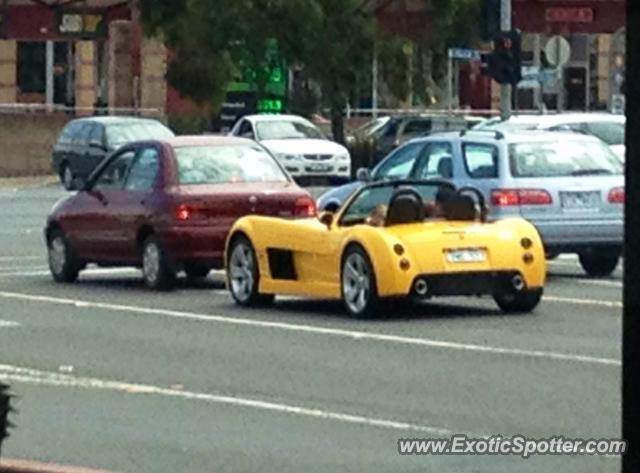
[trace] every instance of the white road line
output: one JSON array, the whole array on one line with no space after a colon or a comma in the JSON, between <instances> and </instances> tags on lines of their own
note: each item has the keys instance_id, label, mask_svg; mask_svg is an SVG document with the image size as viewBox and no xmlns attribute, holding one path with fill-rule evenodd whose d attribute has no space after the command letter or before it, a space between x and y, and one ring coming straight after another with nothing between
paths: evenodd
<instances>
[{"instance_id":1,"label":"white road line","mask_svg":"<svg viewBox=\"0 0 640 473\"><path fill-rule=\"evenodd\" d=\"M111 381L94 378L77 377L53 372L48 372L6 365L0 365L0 380L16 383L24 383L114 391L131 394L156 395L199 401L215 404L221 404L313 418L394 430L414 431L447 436L460 431L387 419L377 418L332 411L318 408L313 408L233 396L194 392L166 388L149 385Z\"/></svg>"},{"instance_id":2,"label":"white road line","mask_svg":"<svg viewBox=\"0 0 640 473\"><path fill-rule=\"evenodd\" d=\"M20 327L21 324L15 321L1 320L0 321L0 328L13 328Z\"/></svg>"},{"instance_id":3,"label":"white road line","mask_svg":"<svg viewBox=\"0 0 640 473\"><path fill-rule=\"evenodd\" d=\"M0 266L0 274L6 273L25 272L42 271L48 269L47 266L40 265L36 266L26 266L13 266L12 267Z\"/></svg>"},{"instance_id":4,"label":"white road line","mask_svg":"<svg viewBox=\"0 0 640 473\"><path fill-rule=\"evenodd\" d=\"M580 284L588 285L592 285L608 287L623 288L623 281L598 280L584 279L579 279L576 281Z\"/></svg>"},{"instance_id":5,"label":"white road line","mask_svg":"<svg viewBox=\"0 0 640 473\"><path fill-rule=\"evenodd\" d=\"M41 260L45 261L47 256L43 255L39 256L33 256L29 255L27 256L0 256L0 262L9 261L13 261L34 260Z\"/></svg>"},{"instance_id":6,"label":"white road line","mask_svg":"<svg viewBox=\"0 0 640 473\"><path fill-rule=\"evenodd\" d=\"M80 274L81 279L83 275L96 276L121 275L124 274L140 274L140 270L135 268L128 268L95 268L83 270ZM3 272L0 268L0 277L35 276L41 276L50 275L50 271L47 269L28 271Z\"/></svg>"},{"instance_id":7,"label":"white road line","mask_svg":"<svg viewBox=\"0 0 640 473\"><path fill-rule=\"evenodd\" d=\"M24 271L12 272L0 273L0 278L13 277L21 277L38 276L42 276L50 274L49 271L43 270L41 271Z\"/></svg>"},{"instance_id":8,"label":"white road line","mask_svg":"<svg viewBox=\"0 0 640 473\"><path fill-rule=\"evenodd\" d=\"M545 302L559 303L581 305L588 305L604 307L611 308L623 308L623 302L619 301L599 300L564 297L549 295L543 296Z\"/></svg>"},{"instance_id":9,"label":"white road line","mask_svg":"<svg viewBox=\"0 0 640 473\"><path fill-rule=\"evenodd\" d=\"M396 335L372 332L357 331L327 327L222 316L135 306L113 304L30 294L0 291L0 297L11 299L53 304L70 305L83 308L93 308L116 312L123 312L156 315L174 318L264 328L319 335L340 337L358 341L367 341L393 343L403 345L486 353L496 355L503 355L572 362L617 366L621 366L621 361L617 359L565 353L537 350L531 350L490 346Z\"/></svg>"}]
</instances>

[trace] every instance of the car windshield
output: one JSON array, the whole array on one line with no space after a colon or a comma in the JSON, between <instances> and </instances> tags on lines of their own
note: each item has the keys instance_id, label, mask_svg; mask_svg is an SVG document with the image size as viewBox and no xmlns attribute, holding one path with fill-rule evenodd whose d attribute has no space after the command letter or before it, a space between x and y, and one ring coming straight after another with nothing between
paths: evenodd
<instances>
[{"instance_id":1,"label":"car windshield","mask_svg":"<svg viewBox=\"0 0 640 473\"><path fill-rule=\"evenodd\" d=\"M514 177L552 177L598 175L620 175L623 171L621 163L605 144L592 139L586 140L568 140L516 143L510 145L509 155L511 172Z\"/></svg>"},{"instance_id":2,"label":"car windshield","mask_svg":"<svg viewBox=\"0 0 640 473\"><path fill-rule=\"evenodd\" d=\"M271 140L294 139L325 139L319 129L309 122L297 121L276 120L260 121L256 125L257 140Z\"/></svg>"},{"instance_id":3,"label":"car windshield","mask_svg":"<svg viewBox=\"0 0 640 473\"><path fill-rule=\"evenodd\" d=\"M124 122L117 124L111 124L106 127L106 137L108 145L114 147L118 147L131 142L152 139L166 139L174 136L173 132L159 122Z\"/></svg>"},{"instance_id":4,"label":"car windshield","mask_svg":"<svg viewBox=\"0 0 640 473\"><path fill-rule=\"evenodd\" d=\"M178 166L179 182L184 185L217 184L232 182L287 182L288 178L272 156L262 148L256 145L227 145L223 146L203 146L181 147L174 149Z\"/></svg>"},{"instance_id":5,"label":"car windshield","mask_svg":"<svg viewBox=\"0 0 640 473\"><path fill-rule=\"evenodd\" d=\"M365 188L351 201L348 207L342 215L340 224L344 226L353 225L366 222L371 215L375 217L377 213L381 213L383 217L394 193L400 189L412 189L418 192L422 198L424 205L428 206L436 201L436 197L439 193L442 194L441 189L453 189L448 186L442 185L436 183L406 184L396 182L383 185L376 185Z\"/></svg>"}]
</instances>

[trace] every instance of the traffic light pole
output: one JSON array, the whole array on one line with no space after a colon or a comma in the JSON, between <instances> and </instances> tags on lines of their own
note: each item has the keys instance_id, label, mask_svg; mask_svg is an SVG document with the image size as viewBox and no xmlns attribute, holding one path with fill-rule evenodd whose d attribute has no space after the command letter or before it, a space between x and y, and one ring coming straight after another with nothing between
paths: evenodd
<instances>
[{"instance_id":1,"label":"traffic light pole","mask_svg":"<svg viewBox=\"0 0 640 473\"><path fill-rule=\"evenodd\" d=\"M502 119L505 120L509 118L511 114L512 92L512 84L501 84L500 105L500 114ZM501 19L500 23L501 31L508 32L512 30L512 7L511 0L501 0Z\"/></svg>"}]
</instances>

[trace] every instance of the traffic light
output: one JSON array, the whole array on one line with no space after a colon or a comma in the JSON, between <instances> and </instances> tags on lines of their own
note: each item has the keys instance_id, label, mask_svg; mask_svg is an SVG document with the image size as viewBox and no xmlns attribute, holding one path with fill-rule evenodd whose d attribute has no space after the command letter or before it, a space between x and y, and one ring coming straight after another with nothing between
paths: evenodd
<instances>
[{"instance_id":1,"label":"traffic light","mask_svg":"<svg viewBox=\"0 0 640 473\"><path fill-rule=\"evenodd\" d=\"M522 77L521 72L521 32L514 30L507 32L500 32L495 37L493 51L490 53L482 55L483 67L483 73L491 77L497 82L501 84L516 84L521 81Z\"/></svg>"}]
</instances>

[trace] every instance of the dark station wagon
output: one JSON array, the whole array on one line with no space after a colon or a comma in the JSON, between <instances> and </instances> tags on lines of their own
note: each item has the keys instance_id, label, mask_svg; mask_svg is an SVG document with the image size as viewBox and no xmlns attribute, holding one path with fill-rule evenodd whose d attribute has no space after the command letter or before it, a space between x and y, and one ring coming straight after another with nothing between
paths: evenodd
<instances>
[{"instance_id":1,"label":"dark station wagon","mask_svg":"<svg viewBox=\"0 0 640 473\"><path fill-rule=\"evenodd\" d=\"M73 190L75 186L74 179L85 180L108 155L125 144L135 141L151 139L166 139L174 136L173 132L157 120L132 117L93 117L81 118L70 121L63 129L53 149L52 167L67 190Z\"/></svg>"}]
</instances>

